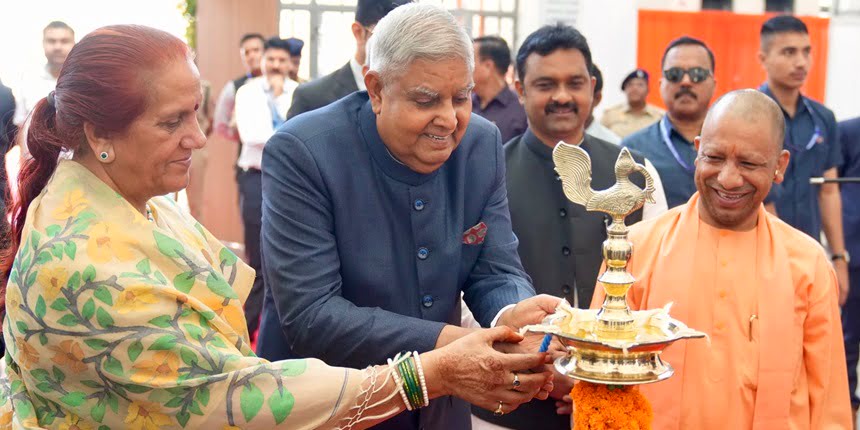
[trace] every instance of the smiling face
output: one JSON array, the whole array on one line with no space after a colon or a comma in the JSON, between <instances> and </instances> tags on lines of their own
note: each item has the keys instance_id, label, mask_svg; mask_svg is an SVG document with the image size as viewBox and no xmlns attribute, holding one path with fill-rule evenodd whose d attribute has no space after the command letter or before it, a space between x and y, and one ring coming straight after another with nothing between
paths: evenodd
<instances>
[{"instance_id":1,"label":"smiling face","mask_svg":"<svg viewBox=\"0 0 860 430\"><path fill-rule=\"evenodd\" d=\"M391 154L398 160L416 172L426 174L435 171L445 163L460 142L467 129L472 109L470 93L473 86L471 76L464 60L456 59L433 61L419 59L414 61L402 72L383 81L376 71L368 72L365 79L376 119L379 134Z\"/></svg>"},{"instance_id":2,"label":"smiling face","mask_svg":"<svg viewBox=\"0 0 860 430\"><path fill-rule=\"evenodd\" d=\"M561 140L571 144L578 144L582 137L584 126L590 114L593 97L594 79L589 75L588 68L584 55L578 49L558 49L545 56L533 53L525 60L525 73L521 81L517 81L516 86L527 115L530 129L544 142L554 144Z\"/></svg>"},{"instance_id":3,"label":"smiling face","mask_svg":"<svg viewBox=\"0 0 860 430\"><path fill-rule=\"evenodd\" d=\"M99 142L90 144L95 155L103 151L110 153L110 162L102 164L105 172L118 192L131 201L145 201L152 197L178 191L186 187L188 183L192 151L204 147L205 139L197 121L196 111L202 99L199 76L196 66L189 60L180 60L171 63L153 73L148 81L149 92L146 109L121 135L111 136Z\"/></svg>"},{"instance_id":4,"label":"smiling face","mask_svg":"<svg viewBox=\"0 0 860 430\"><path fill-rule=\"evenodd\" d=\"M696 160L695 183L700 195L699 214L703 221L718 228L743 231L753 228L757 223L759 207L775 182L780 183L789 159L788 151L780 150L779 136L773 127L759 115L743 113L724 112L708 118L703 128L702 135L694 140L699 152Z\"/></svg>"}]
</instances>

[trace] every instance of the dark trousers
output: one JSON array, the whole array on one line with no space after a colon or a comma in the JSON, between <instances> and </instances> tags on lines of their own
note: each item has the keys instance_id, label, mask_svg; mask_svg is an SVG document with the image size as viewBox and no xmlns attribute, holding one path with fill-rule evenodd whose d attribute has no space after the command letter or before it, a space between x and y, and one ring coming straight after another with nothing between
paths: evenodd
<instances>
[{"instance_id":1,"label":"dark trousers","mask_svg":"<svg viewBox=\"0 0 860 430\"><path fill-rule=\"evenodd\" d=\"M261 264L261 252L260 248L262 216L262 200L261 171L254 169L238 172L237 179L239 188L240 208L244 231L245 251L248 264L257 272L249 295L244 306L244 310L249 334L253 340L259 324L263 301L264 289L264 283Z\"/></svg>"},{"instance_id":2,"label":"dark trousers","mask_svg":"<svg viewBox=\"0 0 860 430\"><path fill-rule=\"evenodd\" d=\"M844 345L847 363L848 377L851 402L852 406L856 408L860 403L860 398L856 395L858 381L857 374L858 358L860 358L860 267L853 267L849 269L850 287L848 299L842 309L842 325L844 337Z\"/></svg>"}]
</instances>

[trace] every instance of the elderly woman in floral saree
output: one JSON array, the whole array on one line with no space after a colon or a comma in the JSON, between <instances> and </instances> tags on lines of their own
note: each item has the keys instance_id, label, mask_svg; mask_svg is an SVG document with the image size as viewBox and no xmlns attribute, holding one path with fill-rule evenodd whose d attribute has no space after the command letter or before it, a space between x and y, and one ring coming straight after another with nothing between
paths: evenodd
<instances>
[{"instance_id":1,"label":"elderly woman in floral saree","mask_svg":"<svg viewBox=\"0 0 860 430\"><path fill-rule=\"evenodd\" d=\"M536 396L545 398L552 386L550 373L511 373L540 366L546 358L541 354L501 354L492 348L494 342L519 342L522 338L506 327L471 334L441 349L405 360L424 374L413 379L415 399L405 396L404 373L385 365L359 370L328 367L319 360L295 360L270 363L253 355L241 306L253 279L253 271L171 201L160 196L186 187L192 151L205 144L194 113L200 103L199 76L183 42L167 33L140 26L115 26L99 29L83 38L70 53L53 92L36 106L26 140L33 158L24 165L19 176L19 198L11 208L10 246L0 267L6 279L3 336L7 346L6 375L0 382L0 428L128 429L187 428L365 428L432 398L452 394L503 414ZM58 161L61 151L73 152L73 158Z\"/></svg>"}]
</instances>

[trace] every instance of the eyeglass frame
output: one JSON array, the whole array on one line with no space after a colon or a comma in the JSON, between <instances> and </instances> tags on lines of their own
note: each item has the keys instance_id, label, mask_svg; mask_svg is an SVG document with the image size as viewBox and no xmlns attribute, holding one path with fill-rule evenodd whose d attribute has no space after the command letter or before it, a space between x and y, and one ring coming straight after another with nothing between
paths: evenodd
<instances>
[{"instance_id":1,"label":"eyeglass frame","mask_svg":"<svg viewBox=\"0 0 860 430\"><path fill-rule=\"evenodd\" d=\"M706 81L709 77L713 77L711 70L703 67L692 67L685 69L677 66L662 70L663 79L664 78L672 83L679 83L683 81L685 75L690 77L690 81L693 83L700 83ZM676 70L676 69L681 71L682 73L678 79L674 80L667 76L667 73L672 70ZM705 72L704 77L700 80L696 81L692 72L695 70L701 70Z\"/></svg>"}]
</instances>

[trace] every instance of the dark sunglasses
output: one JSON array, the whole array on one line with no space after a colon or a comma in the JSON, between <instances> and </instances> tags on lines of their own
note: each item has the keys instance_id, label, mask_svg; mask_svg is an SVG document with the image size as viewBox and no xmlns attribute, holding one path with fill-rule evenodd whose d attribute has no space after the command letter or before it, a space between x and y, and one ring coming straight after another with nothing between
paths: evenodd
<instances>
[{"instance_id":1,"label":"dark sunglasses","mask_svg":"<svg viewBox=\"0 0 860 430\"><path fill-rule=\"evenodd\" d=\"M689 75L691 83L699 83L711 76L711 72L707 69L699 67L693 67L688 69L684 69L679 67L673 67L663 71L664 78L673 83L678 83L682 81L685 74Z\"/></svg>"}]
</instances>

